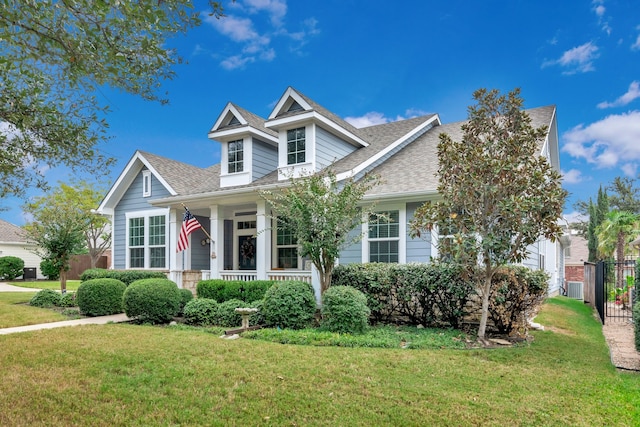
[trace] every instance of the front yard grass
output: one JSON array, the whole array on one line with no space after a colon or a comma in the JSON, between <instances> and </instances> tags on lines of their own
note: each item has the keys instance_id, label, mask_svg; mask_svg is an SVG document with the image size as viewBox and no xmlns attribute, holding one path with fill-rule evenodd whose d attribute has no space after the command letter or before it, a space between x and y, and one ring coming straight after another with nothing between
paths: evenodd
<instances>
[{"instance_id":1,"label":"front yard grass","mask_svg":"<svg viewBox=\"0 0 640 427\"><path fill-rule=\"evenodd\" d=\"M445 426L636 425L640 422L640 382L637 375L618 373L611 364L601 328L588 306L565 298L549 299L537 320L550 330L534 333L535 341L528 346L487 350L423 350L326 347L281 344L248 339L223 340L205 330L128 325L81 326L0 336L0 425L52 425L132 426L165 425L433 425Z\"/></svg>"},{"instance_id":2,"label":"front yard grass","mask_svg":"<svg viewBox=\"0 0 640 427\"><path fill-rule=\"evenodd\" d=\"M35 281L27 281L17 280L19 281L5 282L12 285L26 288L41 289L50 289L60 291L61 288L60 281L41 280ZM71 291L76 292L81 282L80 280L67 280L66 285L67 291Z\"/></svg>"},{"instance_id":3,"label":"front yard grass","mask_svg":"<svg viewBox=\"0 0 640 427\"><path fill-rule=\"evenodd\" d=\"M4 328L68 320L68 317L50 309L34 307L27 305L35 293L25 292L2 292L0 295L0 328Z\"/></svg>"}]
</instances>

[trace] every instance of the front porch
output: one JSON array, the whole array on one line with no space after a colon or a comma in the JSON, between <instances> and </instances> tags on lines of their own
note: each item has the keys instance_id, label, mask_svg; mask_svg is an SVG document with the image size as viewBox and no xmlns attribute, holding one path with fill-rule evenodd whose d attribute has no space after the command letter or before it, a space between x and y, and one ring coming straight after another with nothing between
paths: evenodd
<instances>
[{"instance_id":1,"label":"front porch","mask_svg":"<svg viewBox=\"0 0 640 427\"><path fill-rule=\"evenodd\" d=\"M210 270L182 270L184 271L172 270L169 275L169 279L177 283L179 287L191 290L195 296L196 292L197 283L202 280L208 280L212 278ZM313 284L311 271L267 271L267 280L276 281L284 281L291 280L302 281L308 283ZM232 281L249 281L258 280L258 275L256 271L234 270L219 271L219 278L223 280Z\"/></svg>"}]
</instances>

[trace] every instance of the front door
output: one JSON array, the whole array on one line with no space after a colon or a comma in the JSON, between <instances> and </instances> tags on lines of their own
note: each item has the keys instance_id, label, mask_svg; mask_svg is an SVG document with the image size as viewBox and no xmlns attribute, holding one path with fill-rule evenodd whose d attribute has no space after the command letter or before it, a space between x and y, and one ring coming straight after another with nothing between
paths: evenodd
<instances>
[{"instance_id":1,"label":"front door","mask_svg":"<svg viewBox=\"0 0 640 427\"><path fill-rule=\"evenodd\" d=\"M245 236L238 236L238 246L239 254L238 252L239 270L256 270L256 238L252 236L249 235Z\"/></svg>"}]
</instances>

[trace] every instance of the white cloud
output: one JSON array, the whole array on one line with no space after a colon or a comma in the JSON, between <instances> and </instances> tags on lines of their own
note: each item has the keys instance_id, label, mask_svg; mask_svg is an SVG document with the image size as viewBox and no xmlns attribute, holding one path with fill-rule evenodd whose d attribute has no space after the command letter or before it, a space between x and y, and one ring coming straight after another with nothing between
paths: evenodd
<instances>
[{"instance_id":1,"label":"white cloud","mask_svg":"<svg viewBox=\"0 0 640 427\"><path fill-rule=\"evenodd\" d=\"M638 98L640 98L640 81L633 81L629 86L629 88L627 92L612 102L601 102L596 106L601 109L615 107L624 106L628 104Z\"/></svg>"},{"instance_id":2,"label":"white cloud","mask_svg":"<svg viewBox=\"0 0 640 427\"><path fill-rule=\"evenodd\" d=\"M580 222L584 222L588 220L588 216L586 216L579 212L575 211L569 213L563 214L564 219L570 224L578 223Z\"/></svg>"},{"instance_id":3,"label":"white cloud","mask_svg":"<svg viewBox=\"0 0 640 427\"><path fill-rule=\"evenodd\" d=\"M387 117L382 113L378 112L369 112L361 116L355 117L345 117L345 121L357 128L362 128L397 121L404 120L430 114L421 110L412 108L405 111L404 116L398 115L395 119Z\"/></svg>"},{"instance_id":4,"label":"white cloud","mask_svg":"<svg viewBox=\"0 0 640 427\"><path fill-rule=\"evenodd\" d=\"M558 59L545 61L542 66L543 68L554 65L558 65L567 69L562 73L570 75L577 73L583 73L596 70L593 65L593 61L599 57L598 51L598 47L591 42L589 42L579 46L575 47L563 53L563 55Z\"/></svg>"},{"instance_id":5,"label":"white cloud","mask_svg":"<svg viewBox=\"0 0 640 427\"><path fill-rule=\"evenodd\" d=\"M626 176L634 177L634 179L637 175L638 165L637 163L626 163L621 166L621 170L625 173Z\"/></svg>"},{"instance_id":6,"label":"white cloud","mask_svg":"<svg viewBox=\"0 0 640 427\"><path fill-rule=\"evenodd\" d=\"M635 43L632 44L631 49L634 50L640 50L640 35L638 35L636 40Z\"/></svg>"},{"instance_id":7,"label":"white cloud","mask_svg":"<svg viewBox=\"0 0 640 427\"><path fill-rule=\"evenodd\" d=\"M562 171L562 175L563 183L566 184L576 184L582 182L583 180L582 174L580 170L576 169L572 169L568 171Z\"/></svg>"},{"instance_id":8,"label":"white cloud","mask_svg":"<svg viewBox=\"0 0 640 427\"><path fill-rule=\"evenodd\" d=\"M605 16L606 10L604 5L604 1L600 0L594 0L592 3L593 7L592 9L598 18L598 23L603 31L607 33L607 36L611 34L612 30L609 24L609 19Z\"/></svg>"},{"instance_id":9,"label":"white cloud","mask_svg":"<svg viewBox=\"0 0 640 427\"><path fill-rule=\"evenodd\" d=\"M293 51L297 51L308 42L308 38L319 33L317 26L318 22L315 18L309 18L302 21L302 30L294 33L289 32L285 26L285 20L287 12L287 0L239 0L231 3L230 10L234 12L220 19L208 15L203 19L221 34L239 45L239 51L221 61L221 66L228 70L244 67L249 64L259 61L273 61L276 57L276 38L287 38L295 42L296 46L289 48ZM199 53L205 49L201 47L194 52Z\"/></svg>"},{"instance_id":10,"label":"white cloud","mask_svg":"<svg viewBox=\"0 0 640 427\"><path fill-rule=\"evenodd\" d=\"M564 142L561 150L576 158L582 158L599 168L608 168L615 167L624 160L623 166L629 172L632 163L640 160L640 117L640 111L630 111L630 112L617 115L611 115L601 120L585 126L581 124L563 134L562 138Z\"/></svg>"}]
</instances>

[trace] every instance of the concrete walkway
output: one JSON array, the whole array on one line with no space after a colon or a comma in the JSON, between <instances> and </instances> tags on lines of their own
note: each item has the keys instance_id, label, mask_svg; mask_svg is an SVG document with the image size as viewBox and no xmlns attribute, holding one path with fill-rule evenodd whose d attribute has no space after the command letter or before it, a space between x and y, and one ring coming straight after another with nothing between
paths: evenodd
<instances>
[{"instance_id":1,"label":"concrete walkway","mask_svg":"<svg viewBox=\"0 0 640 427\"><path fill-rule=\"evenodd\" d=\"M14 333L56 328L62 327L82 325L117 323L126 322L132 320L123 313L114 315L95 317L89 317L80 319L63 321L42 324L28 325L8 328L0 329L0 335L4 335Z\"/></svg>"},{"instance_id":2,"label":"concrete walkway","mask_svg":"<svg viewBox=\"0 0 640 427\"><path fill-rule=\"evenodd\" d=\"M42 289L31 288L28 288L16 286L5 283L0 282L0 292L37 292Z\"/></svg>"},{"instance_id":3,"label":"concrete walkway","mask_svg":"<svg viewBox=\"0 0 640 427\"><path fill-rule=\"evenodd\" d=\"M92 317L41 324L29 325L15 327L0 329L0 335L23 332L71 326L96 324L119 323L126 322L132 320L123 313L119 314L107 316ZM0 282L0 292L36 292L41 289L25 288Z\"/></svg>"}]
</instances>

